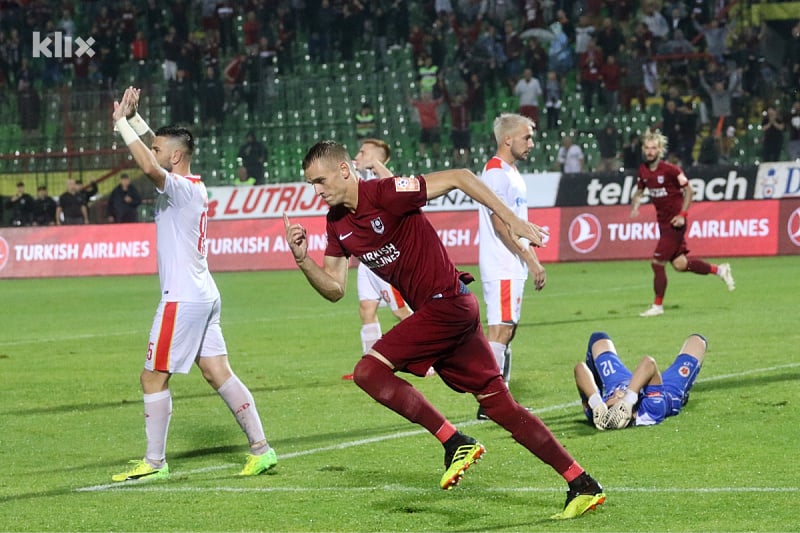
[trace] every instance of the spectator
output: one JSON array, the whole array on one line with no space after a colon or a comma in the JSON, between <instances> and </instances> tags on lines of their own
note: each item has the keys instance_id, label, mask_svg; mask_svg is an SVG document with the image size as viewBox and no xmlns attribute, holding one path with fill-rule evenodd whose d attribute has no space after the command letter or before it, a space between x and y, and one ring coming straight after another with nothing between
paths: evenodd
<instances>
[{"instance_id":1,"label":"spectator","mask_svg":"<svg viewBox=\"0 0 800 533\"><path fill-rule=\"evenodd\" d=\"M216 14L218 21L220 40L220 44L223 54L228 54L229 51L235 51L237 48L237 37L235 29L235 9L230 0L223 0L216 8Z\"/></svg>"},{"instance_id":2,"label":"spectator","mask_svg":"<svg viewBox=\"0 0 800 533\"><path fill-rule=\"evenodd\" d=\"M547 130L555 129L559 124L560 110L562 106L562 98L561 100L562 89L561 82L555 70L550 70L547 75L547 80L545 86L545 105L547 112Z\"/></svg>"},{"instance_id":3,"label":"spectator","mask_svg":"<svg viewBox=\"0 0 800 533\"><path fill-rule=\"evenodd\" d=\"M533 76L532 68L525 68L523 72L523 76L516 84L514 88L514 93L519 99L519 106L518 110L519 114L529 118L533 121L535 129L539 127L539 103L543 93L539 80Z\"/></svg>"},{"instance_id":4,"label":"spectator","mask_svg":"<svg viewBox=\"0 0 800 533\"><path fill-rule=\"evenodd\" d=\"M623 145L623 168L629 172L637 172L642 161L642 151L641 140L639 136L636 132L631 132L629 135L628 142Z\"/></svg>"},{"instance_id":5,"label":"spectator","mask_svg":"<svg viewBox=\"0 0 800 533\"><path fill-rule=\"evenodd\" d=\"M133 61L135 61L137 65L137 81L140 83L149 79L150 68L147 63L149 55L148 54L148 42L143 31L137 31L134 39L131 44L131 54Z\"/></svg>"},{"instance_id":6,"label":"spectator","mask_svg":"<svg viewBox=\"0 0 800 533\"><path fill-rule=\"evenodd\" d=\"M248 54L257 52L259 39L261 34L261 28L257 18L256 12L251 10L246 13L246 19L242 26L242 31L244 38L245 49Z\"/></svg>"},{"instance_id":7,"label":"spectator","mask_svg":"<svg viewBox=\"0 0 800 533\"><path fill-rule=\"evenodd\" d=\"M177 76L177 62L180 55L181 43L177 36L175 26L170 26L167 32L163 37L161 45L163 60L162 66L163 70L164 80L168 82L176 80Z\"/></svg>"},{"instance_id":8,"label":"spectator","mask_svg":"<svg viewBox=\"0 0 800 533\"><path fill-rule=\"evenodd\" d=\"M789 132L788 153L790 162L800 160L800 98L793 103L790 114L789 127Z\"/></svg>"},{"instance_id":9,"label":"spectator","mask_svg":"<svg viewBox=\"0 0 800 533\"><path fill-rule=\"evenodd\" d=\"M363 101L360 111L355 114L355 124L356 136L358 140L375 137L376 128L376 120L369 103Z\"/></svg>"},{"instance_id":10,"label":"spectator","mask_svg":"<svg viewBox=\"0 0 800 533\"><path fill-rule=\"evenodd\" d=\"M266 146L256 138L254 131L247 131L246 138L246 143L239 148L238 157L241 160L239 172L239 176L241 181L251 185L261 185L265 184L265 165L268 158L268 152ZM241 178L244 173L244 179Z\"/></svg>"},{"instance_id":11,"label":"spectator","mask_svg":"<svg viewBox=\"0 0 800 533\"><path fill-rule=\"evenodd\" d=\"M36 134L39 130L41 125L41 113L40 96L29 79L20 78L18 82L17 104L20 127L24 138L29 138ZM23 58L23 64L27 62L27 58Z\"/></svg>"},{"instance_id":12,"label":"spectator","mask_svg":"<svg viewBox=\"0 0 800 533\"><path fill-rule=\"evenodd\" d=\"M730 124L732 95L733 94L728 84L722 81L708 82L703 70L701 70L699 79L701 87L706 91L711 103L711 112L712 126L720 133L724 132Z\"/></svg>"},{"instance_id":13,"label":"spectator","mask_svg":"<svg viewBox=\"0 0 800 533\"><path fill-rule=\"evenodd\" d=\"M619 53L620 46L624 45L625 38L618 26L614 24L610 18L604 18L602 22L602 26L599 32L595 35L597 44L605 57Z\"/></svg>"},{"instance_id":14,"label":"spectator","mask_svg":"<svg viewBox=\"0 0 800 533\"><path fill-rule=\"evenodd\" d=\"M470 109L471 103L465 93L459 93L451 96L449 92L445 87L443 94L449 108L451 129L450 136L452 144L452 158L454 166L467 167L471 148Z\"/></svg>"},{"instance_id":15,"label":"spectator","mask_svg":"<svg viewBox=\"0 0 800 533\"><path fill-rule=\"evenodd\" d=\"M669 26L666 19L664 17L657 9L657 5L655 1L646 1L642 7L642 12L640 17L641 21L645 24L657 43L661 42L667 38L669 34Z\"/></svg>"},{"instance_id":16,"label":"spectator","mask_svg":"<svg viewBox=\"0 0 800 533\"><path fill-rule=\"evenodd\" d=\"M596 45L594 38L590 38L586 51L581 55L579 60L580 68L580 79L583 96L583 103L585 115L591 115L593 108L595 96L601 99L601 88L602 78L601 71L604 61L601 50Z\"/></svg>"},{"instance_id":17,"label":"spectator","mask_svg":"<svg viewBox=\"0 0 800 533\"><path fill-rule=\"evenodd\" d=\"M574 144L571 136L565 136L562 140L562 145L559 149L557 156L557 161L563 173L575 173L582 172L584 168L584 155L583 151L579 145Z\"/></svg>"},{"instance_id":18,"label":"spectator","mask_svg":"<svg viewBox=\"0 0 800 533\"><path fill-rule=\"evenodd\" d=\"M480 122L485 119L486 107L486 100L484 86L478 74L474 72L469 75L469 80L467 86L467 99L470 103L470 107L471 121Z\"/></svg>"},{"instance_id":19,"label":"spectator","mask_svg":"<svg viewBox=\"0 0 800 533\"><path fill-rule=\"evenodd\" d=\"M712 132L704 137L701 143L698 155L697 163L700 165L711 166L719 165L720 161L720 147L721 143L719 134Z\"/></svg>"},{"instance_id":20,"label":"spectator","mask_svg":"<svg viewBox=\"0 0 800 533\"><path fill-rule=\"evenodd\" d=\"M109 198L107 209L107 216L108 222L115 223L129 223L138 222L138 207L142 202L140 194L134 186L130 183L130 179L127 173L120 174L120 183L113 189Z\"/></svg>"},{"instance_id":21,"label":"spectator","mask_svg":"<svg viewBox=\"0 0 800 533\"><path fill-rule=\"evenodd\" d=\"M204 132L212 132L217 133L224 123L225 90L224 85L218 76L215 68L209 65L206 69L206 75L200 87L199 96L199 102L200 116Z\"/></svg>"},{"instance_id":22,"label":"spectator","mask_svg":"<svg viewBox=\"0 0 800 533\"><path fill-rule=\"evenodd\" d=\"M170 82L167 91L167 102L169 106L171 120L173 124L191 125L194 123L195 93L193 85L191 81L187 76L187 71L181 69L177 71L176 79Z\"/></svg>"},{"instance_id":23,"label":"spectator","mask_svg":"<svg viewBox=\"0 0 800 533\"><path fill-rule=\"evenodd\" d=\"M539 81L541 86L544 84L548 68L548 52L542 46L539 40L535 38L530 38L527 42L527 46L524 53L524 67L530 68L535 76Z\"/></svg>"},{"instance_id":24,"label":"spectator","mask_svg":"<svg viewBox=\"0 0 800 533\"><path fill-rule=\"evenodd\" d=\"M83 202L78 183L73 179L67 179L67 190L60 195L56 212L56 225L73 225L88 224L88 210L87 205Z\"/></svg>"},{"instance_id":25,"label":"spectator","mask_svg":"<svg viewBox=\"0 0 800 533\"><path fill-rule=\"evenodd\" d=\"M78 197L81 202L88 207L89 204L92 199L98 192L98 187L96 181L92 180L87 184L83 184L81 179L75 181L78 188Z\"/></svg>"},{"instance_id":26,"label":"spectator","mask_svg":"<svg viewBox=\"0 0 800 533\"><path fill-rule=\"evenodd\" d=\"M514 27L514 20L510 19L506 19L503 24L504 36L504 53L506 58L505 69L505 75L508 82L513 83L519 78L522 67L522 58L524 45L522 40Z\"/></svg>"},{"instance_id":27,"label":"spectator","mask_svg":"<svg viewBox=\"0 0 800 533\"><path fill-rule=\"evenodd\" d=\"M619 168L619 132L610 120L602 130L598 131L596 137L601 160L599 166L594 170L605 172L617 171Z\"/></svg>"},{"instance_id":28,"label":"spectator","mask_svg":"<svg viewBox=\"0 0 800 533\"><path fill-rule=\"evenodd\" d=\"M36 226L46 226L55 225L56 221L56 215L57 205L55 200L49 196L46 185L40 185L37 189L37 196L34 200L33 209L33 224Z\"/></svg>"},{"instance_id":29,"label":"spectator","mask_svg":"<svg viewBox=\"0 0 800 533\"><path fill-rule=\"evenodd\" d=\"M435 88L438 83L438 75L439 67L433 63L433 57L429 54L423 55L421 63L418 68L418 75L417 77L419 90L423 95L426 93L432 94L435 99L438 95L435 94Z\"/></svg>"},{"instance_id":30,"label":"spectator","mask_svg":"<svg viewBox=\"0 0 800 533\"><path fill-rule=\"evenodd\" d=\"M616 60L616 56L611 53L606 59L600 70L601 74L601 81L603 101L607 115L614 115L618 112L620 93L620 87L622 75L622 71Z\"/></svg>"},{"instance_id":31,"label":"spectator","mask_svg":"<svg viewBox=\"0 0 800 533\"><path fill-rule=\"evenodd\" d=\"M764 114L762 122L762 149L761 158L762 162L773 162L780 161L784 141L783 134L785 126L775 106L770 105Z\"/></svg>"},{"instance_id":32,"label":"spectator","mask_svg":"<svg viewBox=\"0 0 800 533\"><path fill-rule=\"evenodd\" d=\"M623 45L617 58L622 70L621 91L620 97L622 106L626 113L630 113L632 108L633 99L636 98L639 109L643 109L645 104L644 71L645 59L644 55L639 52L634 48L630 48Z\"/></svg>"},{"instance_id":33,"label":"spectator","mask_svg":"<svg viewBox=\"0 0 800 533\"><path fill-rule=\"evenodd\" d=\"M727 45L726 43L729 31L726 25L725 25L715 18L711 20L710 24L703 26L698 23L696 14L694 12L691 17L694 27L698 33L702 35L705 41L706 52L713 57L716 62L725 63L727 51Z\"/></svg>"},{"instance_id":34,"label":"spectator","mask_svg":"<svg viewBox=\"0 0 800 533\"><path fill-rule=\"evenodd\" d=\"M16 192L7 203L7 207L12 211L11 226L29 226L33 224L34 215L33 211L34 207L34 200L32 196L25 192L25 185L23 181L16 184Z\"/></svg>"},{"instance_id":35,"label":"spectator","mask_svg":"<svg viewBox=\"0 0 800 533\"><path fill-rule=\"evenodd\" d=\"M419 144L419 154L424 157L428 154L427 149L427 145L432 145L433 155L438 157L440 148L440 120L437 110L438 106L442 103L442 99L434 99L430 91L421 93L421 98L417 100L410 100L409 102L417 111L421 128Z\"/></svg>"}]
</instances>

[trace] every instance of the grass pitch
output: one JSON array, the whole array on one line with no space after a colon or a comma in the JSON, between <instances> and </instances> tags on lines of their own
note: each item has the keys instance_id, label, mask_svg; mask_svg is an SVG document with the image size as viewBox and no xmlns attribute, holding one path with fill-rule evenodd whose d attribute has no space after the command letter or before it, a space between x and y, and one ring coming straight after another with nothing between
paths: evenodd
<instances>
[{"instance_id":1,"label":"grass pitch","mask_svg":"<svg viewBox=\"0 0 800 533\"><path fill-rule=\"evenodd\" d=\"M796 502L800 494L795 458L800 438L798 418L800 257L731 259L738 289L729 294L720 279L670 272L664 316L644 319L637 315L652 302L651 273L647 261L548 264L548 286L539 294L528 288L514 350L511 390L520 402L533 408L580 463L606 486L608 503L578 521L554 522L547 518L563 506L565 483L491 422L473 421L477 405L470 396L454 394L436 378L408 378L460 427L483 442L489 451L452 492L438 489L443 453L435 438L379 405L342 377L361 355L354 272L345 302L330 304L317 295L298 271L216 274L223 297L223 326L234 370L251 389L280 464L272 473L255 478L237 479L246 449L245 439L228 410L196 370L172 380L174 409L167 450L172 476L167 482L112 484L109 477L145 451L139 376L158 295L158 280L152 276L0 281L0 374L3 378L0 441L4 466L0 483L0 530L19 531L800 531ZM598 432L583 422L571 370L583 356L589 333L608 330L629 366L648 353L666 367L688 333L700 332L710 339L706 361L684 413L656 427ZM381 311L384 330L394 322L388 312Z\"/></svg>"}]
</instances>

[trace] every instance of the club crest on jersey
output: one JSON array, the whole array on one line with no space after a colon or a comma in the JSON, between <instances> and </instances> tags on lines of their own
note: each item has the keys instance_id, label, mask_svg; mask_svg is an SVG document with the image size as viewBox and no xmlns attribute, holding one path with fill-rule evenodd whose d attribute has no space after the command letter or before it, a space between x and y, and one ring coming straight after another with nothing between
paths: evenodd
<instances>
[{"instance_id":1,"label":"club crest on jersey","mask_svg":"<svg viewBox=\"0 0 800 533\"><path fill-rule=\"evenodd\" d=\"M659 184L663 184L664 182L664 176L662 175L658 175L657 177L657 181Z\"/></svg>"},{"instance_id":2,"label":"club crest on jersey","mask_svg":"<svg viewBox=\"0 0 800 533\"><path fill-rule=\"evenodd\" d=\"M379 234L383 234L385 230L385 227L380 217L377 218L370 221L373 229L375 233Z\"/></svg>"},{"instance_id":3,"label":"club crest on jersey","mask_svg":"<svg viewBox=\"0 0 800 533\"><path fill-rule=\"evenodd\" d=\"M420 190L420 184L418 178L411 176L413 177L394 177L395 190L398 192L416 192Z\"/></svg>"}]
</instances>

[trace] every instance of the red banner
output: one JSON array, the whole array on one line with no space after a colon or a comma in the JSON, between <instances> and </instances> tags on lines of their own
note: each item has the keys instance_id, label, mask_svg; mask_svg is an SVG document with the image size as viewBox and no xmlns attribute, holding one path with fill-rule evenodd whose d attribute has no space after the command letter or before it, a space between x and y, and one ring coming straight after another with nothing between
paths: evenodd
<instances>
[{"instance_id":1,"label":"red banner","mask_svg":"<svg viewBox=\"0 0 800 533\"><path fill-rule=\"evenodd\" d=\"M151 223L26 228L0 228L0 278L149 274L156 273L155 226ZM699 202L691 207L687 237L689 247L698 257L784 255L800 255L800 199L715 202ZM589 208L546 208L529 210L529 219L550 232L547 246L536 251L543 262L650 258L659 236L652 206L643 206L638 219L631 219L629 206L597 206ZM235 220L213 220L209 222L208 234L209 264L212 271L274 270L296 268L285 241L283 221L279 217ZM443 211L426 213L454 261L461 265L476 264L478 260L478 213L473 211ZM321 262L326 243L324 216L292 217L306 227L312 258Z\"/></svg>"},{"instance_id":2,"label":"red banner","mask_svg":"<svg viewBox=\"0 0 800 533\"><path fill-rule=\"evenodd\" d=\"M630 206L623 206L562 208L562 235L559 260L572 261L648 258L652 255L659 237L654 208L648 205L642 207L638 218L630 219ZM735 201L731 202L707 202L692 204L686 236L689 249L697 255L707 257L776 255L780 231L778 201Z\"/></svg>"}]
</instances>

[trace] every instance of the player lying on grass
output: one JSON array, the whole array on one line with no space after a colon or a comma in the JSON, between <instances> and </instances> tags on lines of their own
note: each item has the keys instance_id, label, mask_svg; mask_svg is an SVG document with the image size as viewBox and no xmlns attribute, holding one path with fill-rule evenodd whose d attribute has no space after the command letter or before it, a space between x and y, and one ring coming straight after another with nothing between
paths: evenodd
<instances>
[{"instance_id":1,"label":"player lying on grass","mask_svg":"<svg viewBox=\"0 0 800 533\"><path fill-rule=\"evenodd\" d=\"M514 439L555 470L569 485L565 508L553 518L575 518L603 503L606 497L601 486L569 454L542 421L517 403L509 392L481 326L478 302L466 285L473 277L457 271L435 229L421 210L427 201L457 188L494 211L506 225L510 242L524 238L534 245L542 245L543 230L519 218L468 169L455 169L414 177L398 177L367 181L360 180L345 147L330 140L315 144L302 160L305 178L330 207L327 217L327 246L321 266L309 256L306 230L299 224L292 224L284 214L286 237L297 264L311 285L326 299L335 303L345 295L349 258L352 254L384 280L392 284L415 311L384 334L354 367L354 382L376 401L428 430L445 446L445 471L439 486L446 491L457 484L466 470L486 451L476 440L462 433L413 386L396 375L399 370L423 377L432 365L446 385L459 392L473 394L489 418L508 430Z\"/></svg>"},{"instance_id":2,"label":"player lying on grass","mask_svg":"<svg viewBox=\"0 0 800 533\"><path fill-rule=\"evenodd\" d=\"M605 332L594 332L590 337L585 361L577 364L574 371L575 379L583 405L584 413L597 429L622 429L630 425L641 426L659 424L668 417L677 415L688 401L690 391L701 368L707 348L707 341L702 335L692 334L685 341L671 366L660 374L654 357L644 356L633 373L623 364L610 337Z\"/></svg>"}]
</instances>

